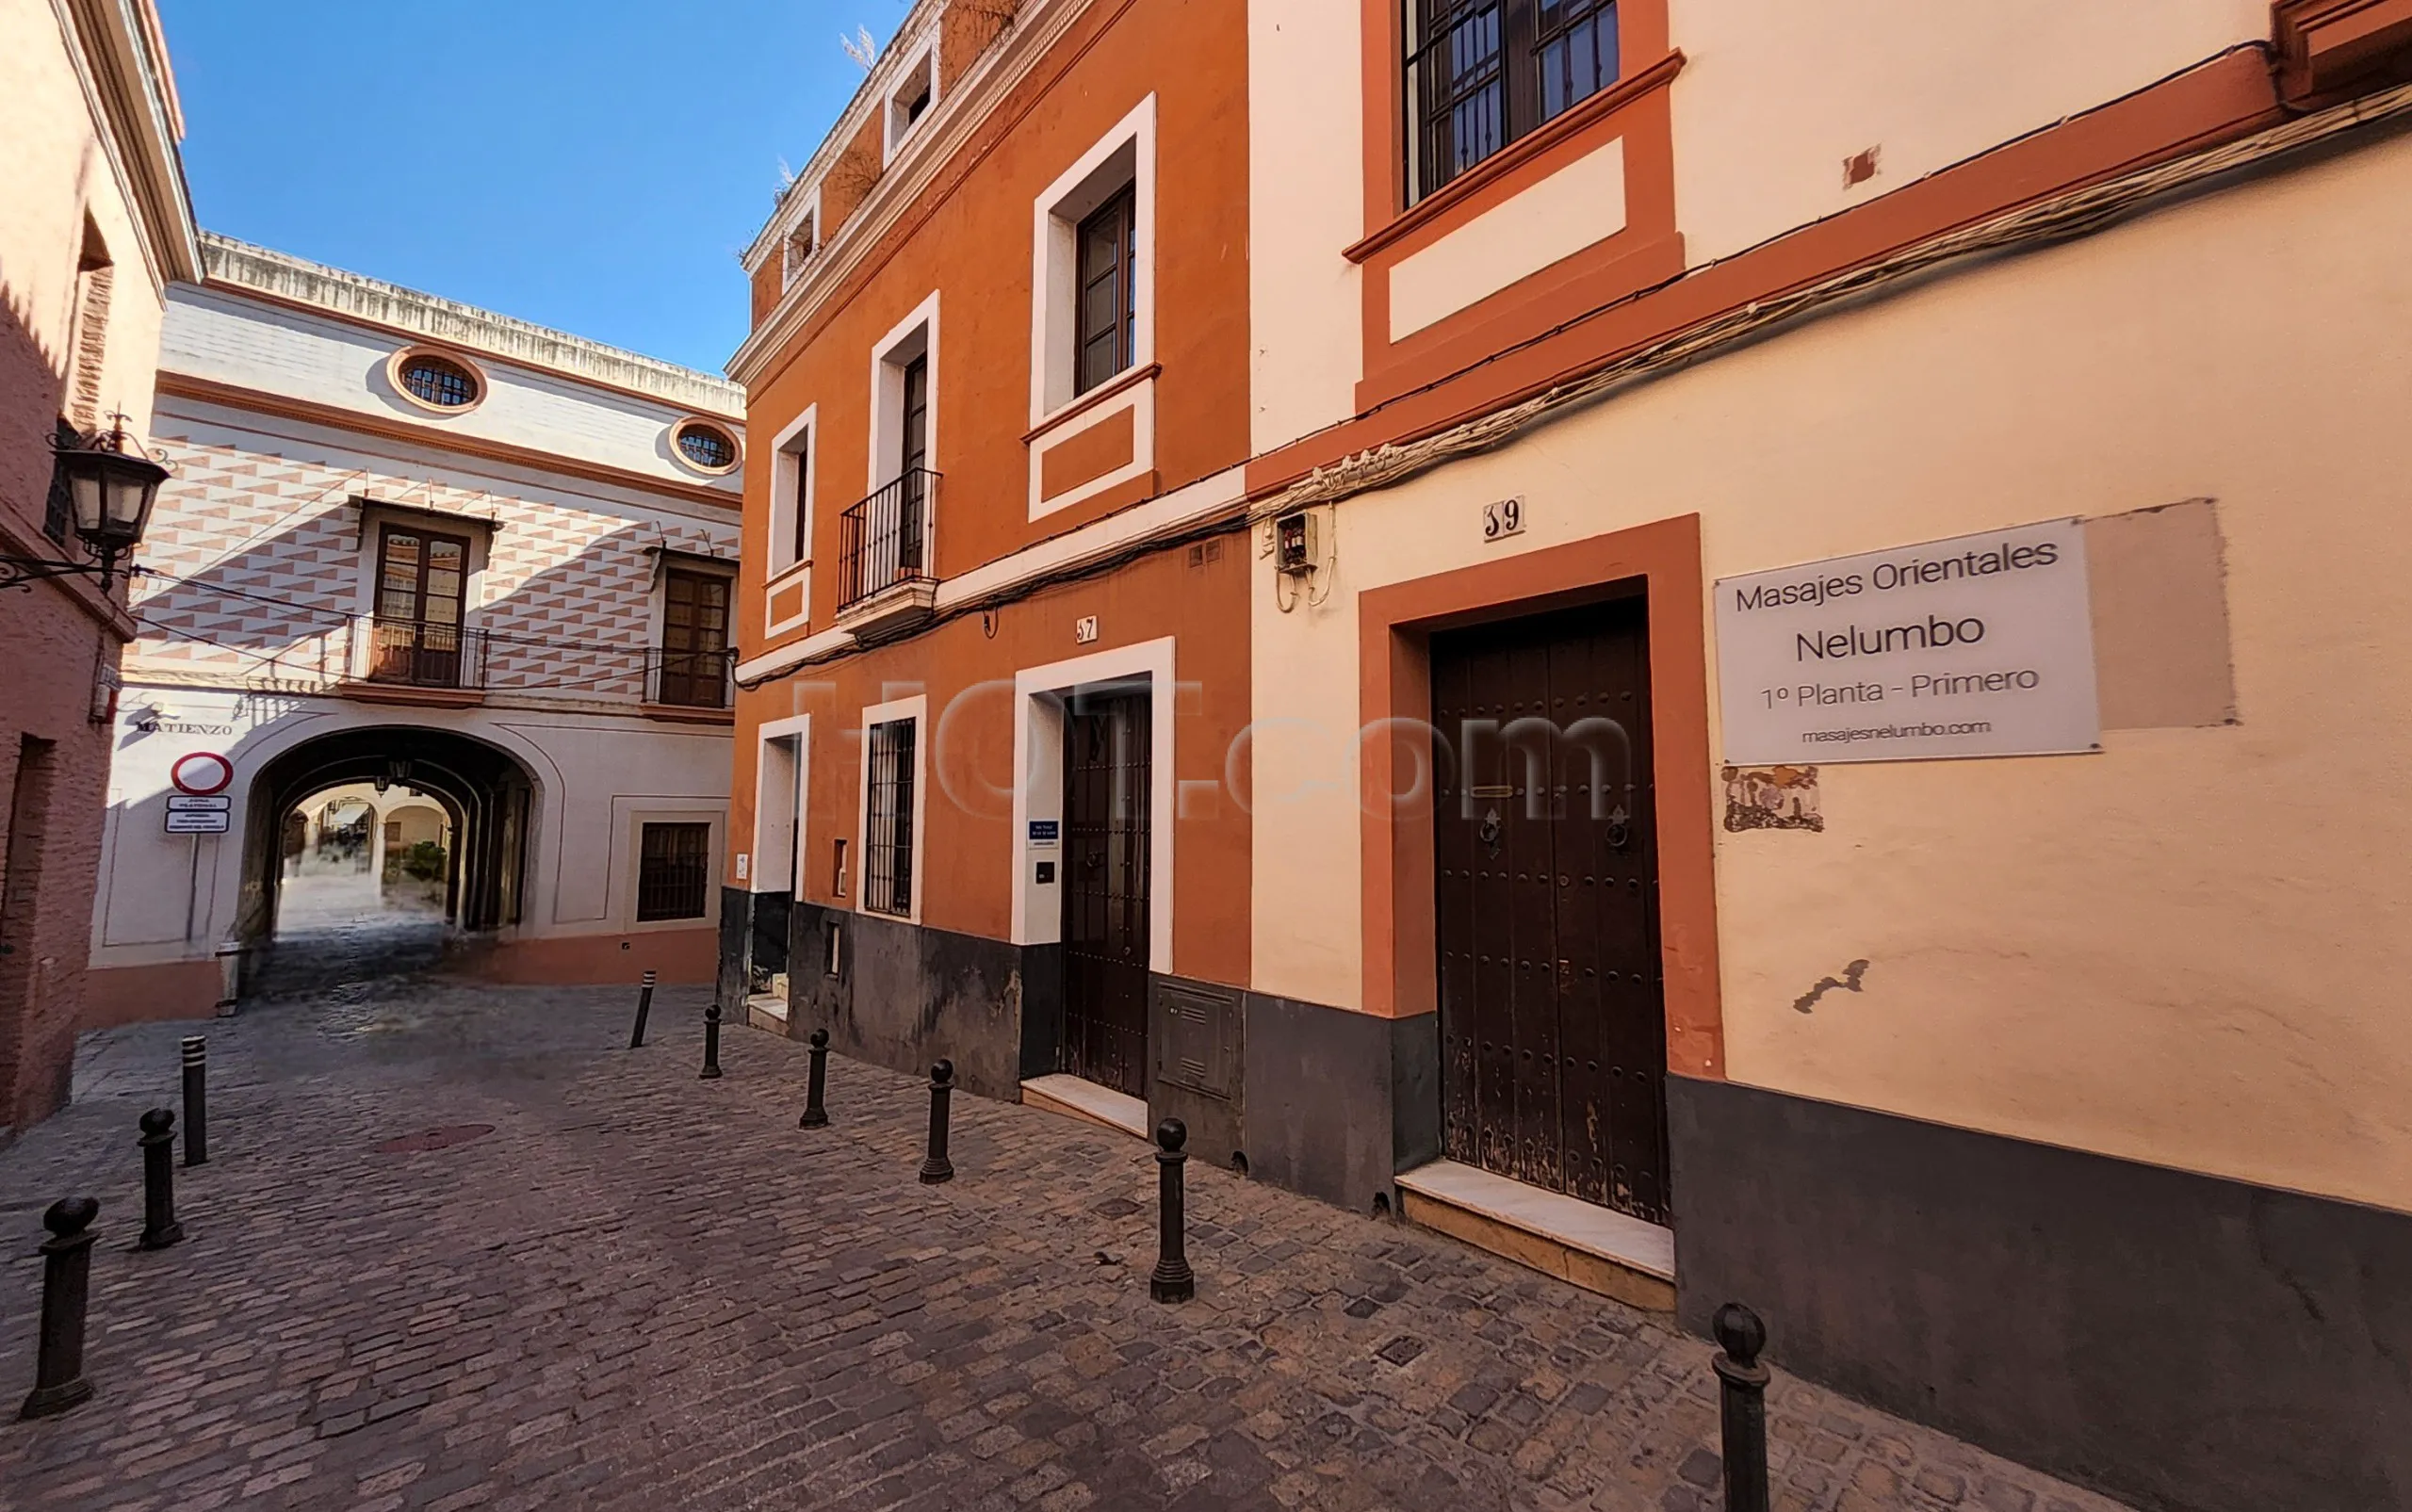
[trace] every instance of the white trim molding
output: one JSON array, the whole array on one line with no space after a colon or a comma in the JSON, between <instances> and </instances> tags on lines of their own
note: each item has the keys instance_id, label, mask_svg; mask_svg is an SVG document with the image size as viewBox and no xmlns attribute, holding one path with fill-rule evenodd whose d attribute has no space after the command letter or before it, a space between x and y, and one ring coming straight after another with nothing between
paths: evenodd
<instances>
[{"instance_id":1,"label":"white trim molding","mask_svg":"<svg viewBox=\"0 0 2412 1512\"><path fill-rule=\"evenodd\" d=\"M901 442L904 367L916 356L926 356L928 404L925 438L926 453L934 472L939 456L940 380L939 333L940 296L935 289L874 344L870 356L871 436L867 453L866 496L896 479L902 466L896 453ZM924 527L934 533L934 522Z\"/></svg>"},{"instance_id":2,"label":"white trim molding","mask_svg":"<svg viewBox=\"0 0 2412 1512\"><path fill-rule=\"evenodd\" d=\"M796 203L788 209L789 219L776 243L777 254L781 260L782 291L792 286L825 245L826 238L821 214L822 184L816 182L796 197ZM803 257L794 256L794 242L798 234L808 221L810 228L810 246Z\"/></svg>"},{"instance_id":3,"label":"white trim molding","mask_svg":"<svg viewBox=\"0 0 2412 1512\"><path fill-rule=\"evenodd\" d=\"M1174 911L1176 642L1168 636L1016 672L1015 772L1010 849L1013 869L1009 935L1013 944L1054 943L1060 936L1062 840L1048 850L1033 850L1027 837L1032 818L1061 820L1064 696L1084 687L1148 682L1150 701L1149 886L1149 970L1171 974ZM1057 882L1043 886L1035 881L1035 863L1042 858L1058 862Z\"/></svg>"},{"instance_id":4,"label":"white trim molding","mask_svg":"<svg viewBox=\"0 0 2412 1512\"><path fill-rule=\"evenodd\" d=\"M811 605L811 571L817 517L818 403L807 407L779 432L773 446L765 558L768 565L762 591L766 636L774 636L808 623ZM797 612L781 619L774 604L793 589L799 590Z\"/></svg>"},{"instance_id":5,"label":"white trim molding","mask_svg":"<svg viewBox=\"0 0 2412 1512\"><path fill-rule=\"evenodd\" d=\"M882 169L886 168L903 149L912 135L933 118L939 105L940 71L938 64L939 30L933 25L907 49L906 60L882 93ZM926 87L926 101L919 114L907 119L904 101L919 84Z\"/></svg>"},{"instance_id":6,"label":"white trim molding","mask_svg":"<svg viewBox=\"0 0 2412 1512\"><path fill-rule=\"evenodd\" d=\"M1145 368L1154 361L1156 158L1156 97L1151 91L1034 201L1033 307L1031 340L1030 429L1045 431L1052 418L1080 402L1076 388L1077 233L1080 222L1122 187L1133 187L1134 198L1133 367Z\"/></svg>"},{"instance_id":7,"label":"white trim molding","mask_svg":"<svg viewBox=\"0 0 2412 1512\"><path fill-rule=\"evenodd\" d=\"M1029 518L1034 521L1074 506L1151 471L1154 465L1155 377L1149 365L1138 378L1124 384L1105 398L1032 435L1027 444ZM1046 459L1055 449L1094 428L1127 415L1132 435L1130 460L1051 496L1045 493L1044 473Z\"/></svg>"},{"instance_id":8,"label":"white trim molding","mask_svg":"<svg viewBox=\"0 0 2412 1512\"><path fill-rule=\"evenodd\" d=\"M808 786L810 714L763 722L757 729L756 792L753 813L751 877L745 880L748 892L787 891L793 897L802 896L807 843ZM782 804L774 814L766 800L764 754L774 745L788 745L793 754ZM789 862L784 877L766 878L763 859L774 847L790 846ZM766 818L783 821L790 825L790 838L783 838L766 823Z\"/></svg>"},{"instance_id":9,"label":"white trim molding","mask_svg":"<svg viewBox=\"0 0 2412 1512\"><path fill-rule=\"evenodd\" d=\"M859 913L917 924L921 923L928 856L926 816L929 768L927 694L914 695L863 707L857 731L858 763L856 849L851 864L855 910ZM876 724L906 721L915 724L913 789L911 895L909 912L904 916L864 905L865 885L869 869L870 768L871 751L870 730Z\"/></svg>"},{"instance_id":10,"label":"white trim molding","mask_svg":"<svg viewBox=\"0 0 2412 1512\"><path fill-rule=\"evenodd\" d=\"M993 561L939 585L935 609L939 615L988 596L1002 593L1044 576L1143 545L1153 537L1173 535L1205 518L1239 504L1245 496L1245 468L1234 466ZM735 675L748 682L783 673L804 662L848 650L856 642L851 631L828 629L769 650L739 665Z\"/></svg>"}]
</instances>

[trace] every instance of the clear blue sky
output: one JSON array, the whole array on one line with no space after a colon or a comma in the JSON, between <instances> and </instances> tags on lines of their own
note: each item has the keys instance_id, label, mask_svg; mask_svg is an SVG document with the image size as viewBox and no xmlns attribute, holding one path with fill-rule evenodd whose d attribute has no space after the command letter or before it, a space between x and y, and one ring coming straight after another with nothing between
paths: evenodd
<instances>
[{"instance_id":1,"label":"clear blue sky","mask_svg":"<svg viewBox=\"0 0 2412 1512\"><path fill-rule=\"evenodd\" d=\"M884 42L907 9L904 0L434 0L399 6L360 0L160 0L187 122L186 165L203 227L715 373L745 335L747 292L736 257L769 215L782 159L800 170L862 77L839 42L859 24Z\"/></svg>"}]
</instances>

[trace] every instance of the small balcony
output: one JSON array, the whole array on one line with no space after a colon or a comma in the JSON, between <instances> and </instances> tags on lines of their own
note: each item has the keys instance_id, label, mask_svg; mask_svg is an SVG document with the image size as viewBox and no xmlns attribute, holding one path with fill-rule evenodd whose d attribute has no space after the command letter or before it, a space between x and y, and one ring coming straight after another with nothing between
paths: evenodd
<instances>
[{"instance_id":1,"label":"small balcony","mask_svg":"<svg viewBox=\"0 0 2412 1512\"><path fill-rule=\"evenodd\" d=\"M722 712L733 708L733 651L685 651L656 649L646 652L644 703L665 711Z\"/></svg>"},{"instance_id":2,"label":"small balcony","mask_svg":"<svg viewBox=\"0 0 2412 1512\"><path fill-rule=\"evenodd\" d=\"M839 518L839 576L836 623L867 642L899 634L928 619L934 611L937 588L934 559L934 519L940 474L924 469L912 469L846 510Z\"/></svg>"},{"instance_id":3,"label":"small balcony","mask_svg":"<svg viewBox=\"0 0 2412 1512\"><path fill-rule=\"evenodd\" d=\"M360 615L351 621L345 691L354 696L408 702L473 703L481 701L486 684L488 642L486 632L454 624Z\"/></svg>"}]
</instances>

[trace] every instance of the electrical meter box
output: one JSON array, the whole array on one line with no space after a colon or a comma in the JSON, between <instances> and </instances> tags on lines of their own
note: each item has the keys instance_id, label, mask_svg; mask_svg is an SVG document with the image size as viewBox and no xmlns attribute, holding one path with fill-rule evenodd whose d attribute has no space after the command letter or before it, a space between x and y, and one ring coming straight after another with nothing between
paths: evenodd
<instances>
[{"instance_id":1,"label":"electrical meter box","mask_svg":"<svg viewBox=\"0 0 2412 1512\"><path fill-rule=\"evenodd\" d=\"M1302 576L1312 571L1317 561L1316 522L1312 514L1303 511L1279 516L1275 523L1276 568L1284 575Z\"/></svg>"}]
</instances>

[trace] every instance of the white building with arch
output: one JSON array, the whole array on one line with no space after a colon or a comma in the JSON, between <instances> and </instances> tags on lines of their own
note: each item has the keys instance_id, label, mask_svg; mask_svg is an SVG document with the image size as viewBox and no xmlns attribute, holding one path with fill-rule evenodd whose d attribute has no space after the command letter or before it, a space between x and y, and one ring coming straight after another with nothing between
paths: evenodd
<instances>
[{"instance_id":1,"label":"white building with arch","mask_svg":"<svg viewBox=\"0 0 2412 1512\"><path fill-rule=\"evenodd\" d=\"M361 784L422 792L443 809L450 837L443 887L453 968L502 981L711 981L730 759L729 614L742 459L742 392L718 379L350 273L210 236L204 281L171 290L161 360L157 436L175 464L143 546L132 602L143 633L125 658L93 930L87 1025L205 1014L239 995L274 950L287 815L327 790ZM216 794L212 764L192 756L222 755L233 774Z\"/></svg>"}]
</instances>

